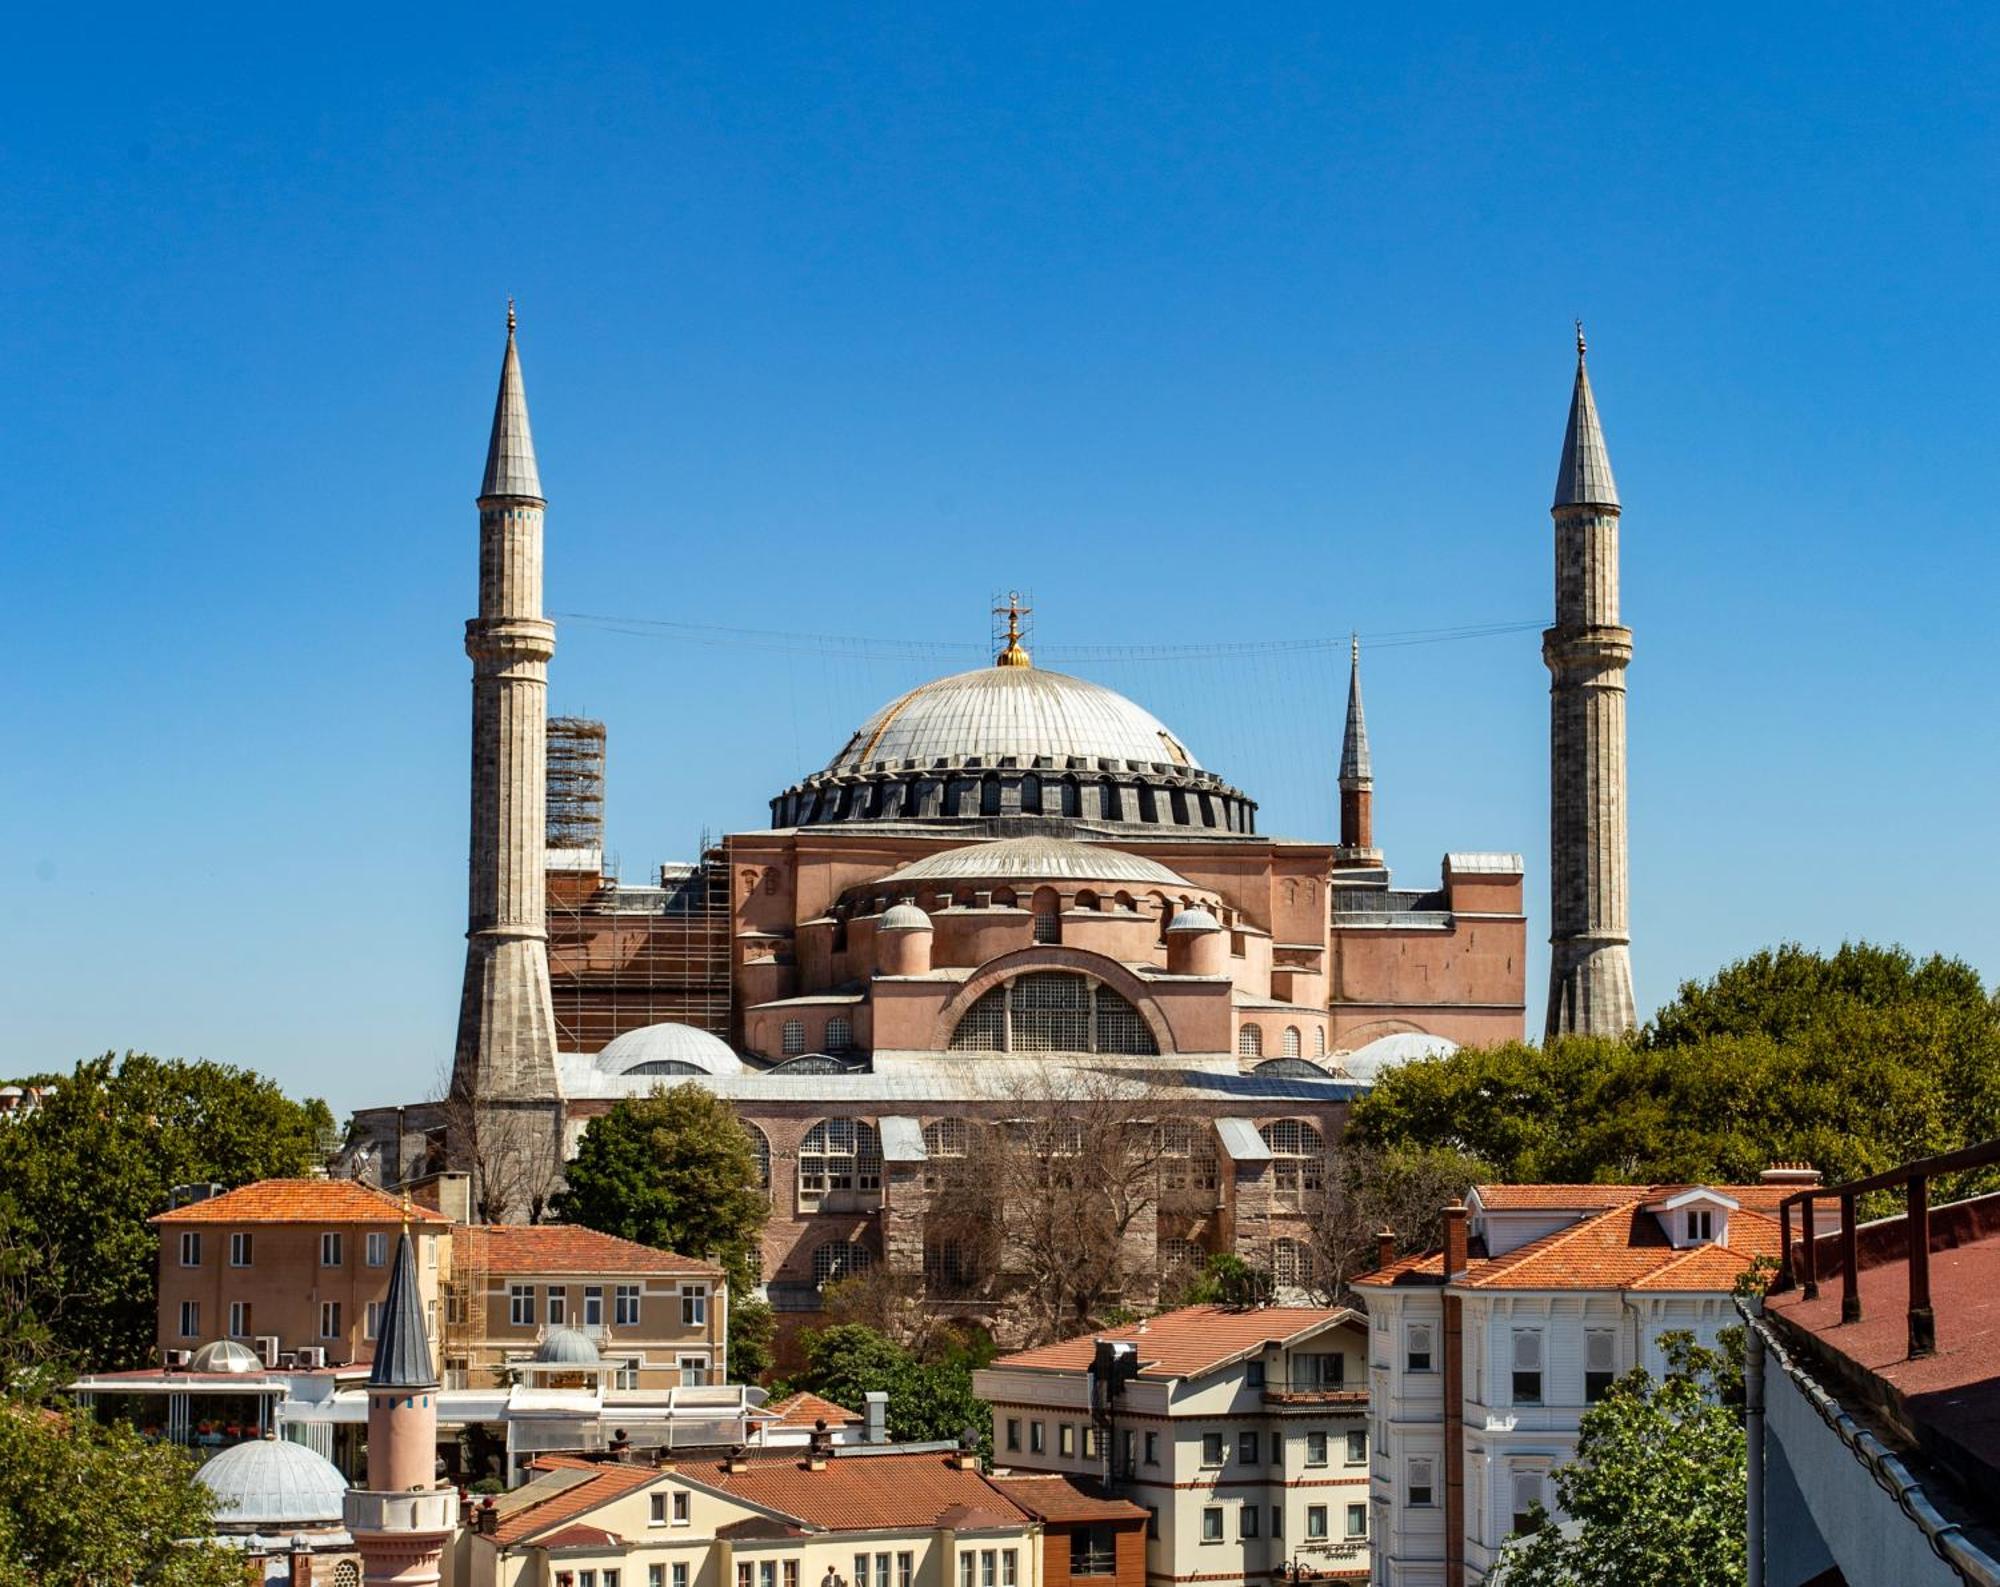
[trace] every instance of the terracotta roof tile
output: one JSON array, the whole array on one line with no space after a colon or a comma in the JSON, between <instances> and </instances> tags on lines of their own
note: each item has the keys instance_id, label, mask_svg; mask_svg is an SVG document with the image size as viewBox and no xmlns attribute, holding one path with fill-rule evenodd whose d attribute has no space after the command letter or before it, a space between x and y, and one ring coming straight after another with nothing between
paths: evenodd
<instances>
[{"instance_id":1,"label":"terracotta roof tile","mask_svg":"<svg viewBox=\"0 0 2000 1587\"><path fill-rule=\"evenodd\" d=\"M722 1270L714 1265L582 1227L561 1224L509 1225L458 1225L453 1232L455 1265L468 1263L484 1268L489 1274L604 1273L691 1274L720 1278Z\"/></svg>"},{"instance_id":2,"label":"terracotta roof tile","mask_svg":"<svg viewBox=\"0 0 2000 1587\"><path fill-rule=\"evenodd\" d=\"M671 1475L656 1467L606 1463L595 1467L591 1475L579 1483L572 1479L575 1466L565 1462L542 1480L552 1488L548 1498L537 1501L532 1493L533 1483L509 1496L517 1505L501 1516L491 1539L502 1547L537 1538L591 1512L603 1504Z\"/></svg>"},{"instance_id":3,"label":"terracotta roof tile","mask_svg":"<svg viewBox=\"0 0 2000 1587\"><path fill-rule=\"evenodd\" d=\"M1481 1206L1494 1211L1539 1210L1603 1210L1637 1201L1660 1200L1696 1186L1690 1182L1641 1185L1605 1184L1487 1184L1474 1187ZM1774 1214L1783 1198L1800 1188L1795 1185L1739 1185L1717 1184L1703 1187L1720 1193L1746 1207Z\"/></svg>"},{"instance_id":4,"label":"terracotta roof tile","mask_svg":"<svg viewBox=\"0 0 2000 1587\"><path fill-rule=\"evenodd\" d=\"M1067 1523L1127 1520L1143 1522L1148 1519L1148 1511L1132 1502L1103 1495L1085 1481L1060 1474L1019 1473L993 1477L993 1482L1017 1505L1039 1519L1060 1524Z\"/></svg>"},{"instance_id":5,"label":"terracotta roof tile","mask_svg":"<svg viewBox=\"0 0 2000 1587\"><path fill-rule=\"evenodd\" d=\"M582 1548L589 1547L600 1548L621 1546L623 1539L601 1528L578 1524L564 1527L557 1532L538 1538L535 1546L545 1549Z\"/></svg>"},{"instance_id":6,"label":"terracotta roof tile","mask_svg":"<svg viewBox=\"0 0 2000 1587\"><path fill-rule=\"evenodd\" d=\"M854 1530L934 1527L949 1512L958 1511L960 1525L1028 1525L1028 1515L978 1470L958 1469L952 1456L939 1453L836 1454L817 1472L795 1452L752 1452L737 1472L721 1461L682 1464L687 1478L820 1529ZM989 1517L975 1524L966 1517Z\"/></svg>"},{"instance_id":7,"label":"terracotta roof tile","mask_svg":"<svg viewBox=\"0 0 2000 1587\"><path fill-rule=\"evenodd\" d=\"M823 1418L830 1427L863 1424L863 1416L817 1394L801 1391L766 1406L766 1411L777 1414L779 1426L810 1427Z\"/></svg>"},{"instance_id":8,"label":"terracotta roof tile","mask_svg":"<svg viewBox=\"0 0 2000 1587\"><path fill-rule=\"evenodd\" d=\"M1181 1308L1141 1322L1003 1356L990 1363L993 1368L1023 1368L1081 1372L1090 1367L1097 1338L1136 1343L1143 1377L1170 1378L1198 1375L1274 1342L1283 1343L1308 1331L1354 1316L1347 1308L1286 1307L1236 1308L1209 1305Z\"/></svg>"},{"instance_id":9,"label":"terracotta roof tile","mask_svg":"<svg viewBox=\"0 0 2000 1587\"><path fill-rule=\"evenodd\" d=\"M351 1179L270 1179L257 1182L159 1214L150 1221L155 1224L206 1223L402 1223L446 1226L450 1220L427 1208L413 1204L405 1208L403 1200Z\"/></svg>"}]
</instances>

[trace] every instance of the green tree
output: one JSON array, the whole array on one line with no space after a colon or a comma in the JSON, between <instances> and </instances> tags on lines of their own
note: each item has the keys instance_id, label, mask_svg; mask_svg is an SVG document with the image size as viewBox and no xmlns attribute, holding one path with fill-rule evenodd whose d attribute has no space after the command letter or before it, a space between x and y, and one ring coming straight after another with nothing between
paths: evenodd
<instances>
[{"instance_id":1,"label":"green tree","mask_svg":"<svg viewBox=\"0 0 2000 1587\"><path fill-rule=\"evenodd\" d=\"M747 1294L741 1296L731 1295L728 1334L728 1362L732 1380L752 1384L760 1382L774 1365L775 1313L768 1302Z\"/></svg>"},{"instance_id":2,"label":"green tree","mask_svg":"<svg viewBox=\"0 0 2000 1587\"><path fill-rule=\"evenodd\" d=\"M734 1305L747 1298L759 1277L759 1240L769 1209L751 1139L729 1105L702 1086L685 1084L655 1088L648 1097L622 1100L587 1125L554 1206L559 1217L616 1236L721 1264L728 1275Z\"/></svg>"},{"instance_id":3,"label":"green tree","mask_svg":"<svg viewBox=\"0 0 2000 1587\"><path fill-rule=\"evenodd\" d=\"M806 1367L789 1385L790 1389L810 1391L851 1409L860 1410L866 1391L886 1392L889 1436L896 1441L959 1440L969 1429L983 1458L991 1457L991 1408L973 1392L972 1375L981 1353L954 1342L946 1344L936 1360L921 1360L880 1332L860 1324L846 1323L807 1332L802 1338Z\"/></svg>"},{"instance_id":4,"label":"green tree","mask_svg":"<svg viewBox=\"0 0 2000 1587\"><path fill-rule=\"evenodd\" d=\"M1657 1382L1641 1369L1629 1374L1581 1418L1576 1458L1553 1473L1557 1498L1569 1524L1558 1530L1538 1508L1527 1534L1509 1546L1490 1580L1495 1587L1736 1587L1745 1579L1746 1442L1738 1412L1729 1405L1729 1355L1699 1347L1686 1332L1662 1335L1668 1370Z\"/></svg>"},{"instance_id":5,"label":"green tree","mask_svg":"<svg viewBox=\"0 0 2000 1587\"><path fill-rule=\"evenodd\" d=\"M262 1178L306 1175L320 1165L333 1122L324 1102L292 1102L271 1080L220 1064L108 1055L78 1065L72 1075L40 1078L52 1089L41 1107L0 1132L0 1388L35 1394L71 1367L126 1368L149 1359L156 1337L157 1237L146 1221L167 1208L174 1185L211 1180L230 1188Z\"/></svg>"},{"instance_id":6,"label":"green tree","mask_svg":"<svg viewBox=\"0 0 2000 1587\"><path fill-rule=\"evenodd\" d=\"M99 1427L84 1415L61 1416L11 1404L0 1405L0 1581L11 1583L145 1583L152 1587L242 1587L244 1567L241 1555L199 1541L211 1533L213 1496L193 1478L198 1462L176 1446L149 1443L124 1426Z\"/></svg>"}]
</instances>

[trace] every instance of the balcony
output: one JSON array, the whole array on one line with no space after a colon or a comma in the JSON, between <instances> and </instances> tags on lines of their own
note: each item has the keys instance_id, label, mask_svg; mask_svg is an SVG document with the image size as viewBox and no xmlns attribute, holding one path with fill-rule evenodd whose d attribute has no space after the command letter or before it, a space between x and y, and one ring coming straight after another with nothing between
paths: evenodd
<instances>
[{"instance_id":1,"label":"balcony","mask_svg":"<svg viewBox=\"0 0 2000 1587\"><path fill-rule=\"evenodd\" d=\"M1070 1573L1072 1577L1099 1576L1114 1576L1116 1571L1116 1557L1114 1549L1102 1548L1072 1550L1070 1557Z\"/></svg>"},{"instance_id":2,"label":"balcony","mask_svg":"<svg viewBox=\"0 0 2000 1587\"><path fill-rule=\"evenodd\" d=\"M344 1524L350 1533L365 1534L424 1532L448 1533L457 1526L459 1500L455 1488L400 1493L350 1490L344 1496Z\"/></svg>"},{"instance_id":3,"label":"balcony","mask_svg":"<svg viewBox=\"0 0 2000 1587\"><path fill-rule=\"evenodd\" d=\"M1265 1388L1261 1397L1263 1403L1275 1409L1318 1407L1364 1409L1369 1405L1369 1391L1364 1387L1299 1383L1292 1386L1279 1385Z\"/></svg>"}]
</instances>

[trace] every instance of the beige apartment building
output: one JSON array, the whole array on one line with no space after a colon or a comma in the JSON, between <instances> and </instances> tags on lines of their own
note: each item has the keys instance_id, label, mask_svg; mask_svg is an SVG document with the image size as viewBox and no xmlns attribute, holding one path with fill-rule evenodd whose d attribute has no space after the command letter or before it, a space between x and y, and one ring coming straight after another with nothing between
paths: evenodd
<instances>
[{"instance_id":1,"label":"beige apartment building","mask_svg":"<svg viewBox=\"0 0 2000 1587\"><path fill-rule=\"evenodd\" d=\"M158 1338L164 1361L219 1339L233 1340L259 1353L269 1366L330 1367L369 1361L398 1236L407 1224L415 1246L420 1289L434 1337L443 1277L449 1267L450 1221L441 1214L348 1179L263 1180L218 1194L198 1194L152 1219L160 1238Z\"/></svg>"},{"instance_id":2,"label":"beige apartment building","mask_svg":"<svg viewBox=\"0 0 2000 1587\"><path fill-rule=\"evenodd\" d=\"M460 1225L452 1231L452 1261L442 1354L446 1387L481 1387L499 1383L528 1363L553 1331L575 1330L595 1345L611 1388L643 1389L720 1384L727 1380L728 1296L722 1268L580 1227L544 1225Z\"/></svg>"},{"instance_id":3,"label":"beige apartment building","mask_svg":"<svg viewBox=\"0 0 2000 1587\"><path fill-rule=\"evenodd\" d=\"M1365 1318L1349 1308L1196 1306L1168 1312L1142 1322L999 1358L974 1375L975 1390L993 1406L995 1466L1101 1480L1106 1492L1149 1511L1147 1583L1245 1583L1271 1581L1291 1567L1331 1580L1366 1580L1369 1572L1368 1343ZM1105 1344L1123 1358L1123 1366L1093 1373Z\"/></svg>"}]
</instances>

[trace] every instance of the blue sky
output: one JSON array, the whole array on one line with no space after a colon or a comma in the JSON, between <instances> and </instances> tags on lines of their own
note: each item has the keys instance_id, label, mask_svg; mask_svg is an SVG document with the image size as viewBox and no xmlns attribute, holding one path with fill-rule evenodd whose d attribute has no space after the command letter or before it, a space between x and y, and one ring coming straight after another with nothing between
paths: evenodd
<instances>
[{"instance_id":1,"label":"blue sky","mask_svg":"<svg viewBox=\"0 0 2000 1587\"><path fill-rule=\"evenodd\" d=\"M1535 621L1551 608L1548 511L1579 314L1626 509L1635 951L1641 1005L1765 942L1866 936L1959 954L2000 976L1996 734L1996 18L1982 7L1507 9L1149 7L553 9L21 15L10 42L0 154L0 463L12 488L0 558L17 686L4 694L0 1069L42 1069L122 1046L250 1064L345 1108L423 1092L449 1051L461 959L473 507L508 295L515 295L549 512L551 610L865 641L772 643L562 620L552 701L609 720L611 844L631 878L716 831L761 825L769 793L827 757L881 697L976 659L993 590L1030 587L1044 657L1091 647L1296 641ZM1532 937L1546 935L1546 678L1532 630L1370 651L1379 836L1404 880L1431 879L1446 848L1519 848L1529 857ZM1149 705L1204 759L1261 798L1266 829L1325 836L1340 712L1337 655L1075 662Z\"/></svg>"}]
</instances>

